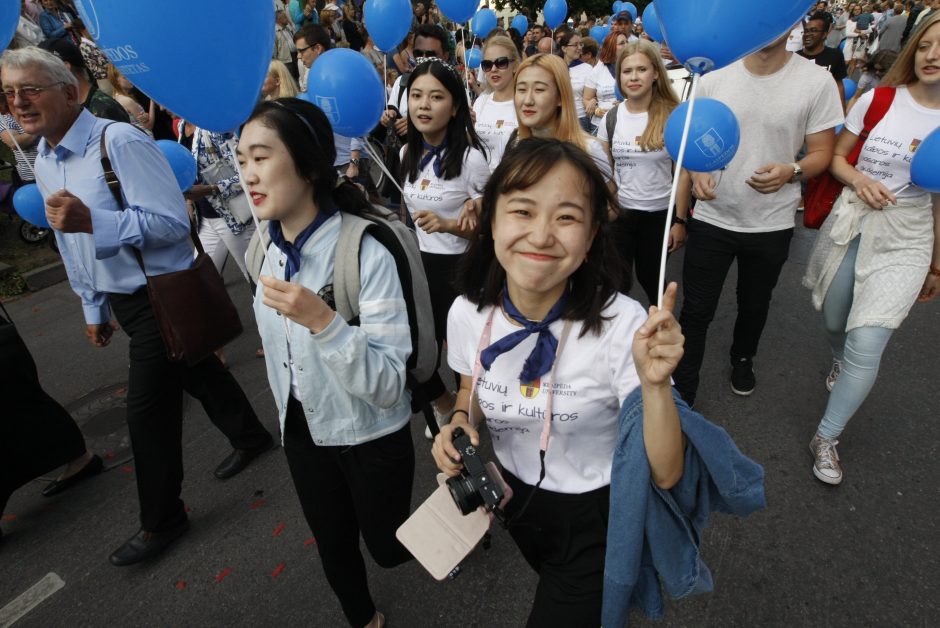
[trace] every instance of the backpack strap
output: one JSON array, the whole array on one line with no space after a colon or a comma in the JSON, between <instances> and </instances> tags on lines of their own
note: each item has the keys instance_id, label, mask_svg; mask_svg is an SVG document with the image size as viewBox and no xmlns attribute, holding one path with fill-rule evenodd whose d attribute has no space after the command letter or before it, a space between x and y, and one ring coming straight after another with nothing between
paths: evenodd
<instances>
[{"instance_id":1,"label":"backpack strap","mask_svg":"<svg viewBox=\"0 0 940 628\"><path fill-rule=\"evenodd\" d=\"M360 264L359 256L362 237L371 222L364 218L352 214L342 213L341 226L337 244L334 264L333 291L337 313L351 325L358 325L359 317L359 300L361 289Z\"/></svg>"},{"instance_id":2,"label":"backpack strap","mask_svg":"<svg viewBox=\"0 0 940 628\"><path fill-rule=\"evenodd\" d=\"M876 87L874 93L873 99L864 117L864 127L859 136L855 146L847 158L848 163L853 166L857 164L861 152L865 142L874 128L884 118L892 103L896 93L896 87Z\"/></svg>"},{"instance_id":3,"label":"backpack strap","mask_svg":"<svg viewBox=\"0 0 940 628\"><path fill-rule=\"evenodd\" d=\"M608 139L608 143L612 145L619 107L619 103L606 113L605 121Z\"/></svg>"}]
</instances>

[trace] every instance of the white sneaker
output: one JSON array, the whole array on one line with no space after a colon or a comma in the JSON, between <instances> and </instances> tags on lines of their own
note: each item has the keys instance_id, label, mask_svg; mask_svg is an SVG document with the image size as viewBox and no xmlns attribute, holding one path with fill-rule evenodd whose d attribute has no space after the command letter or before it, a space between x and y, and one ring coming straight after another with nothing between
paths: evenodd
<instances>
[{"instance_id":1,"label":"white sneaker","mask_svg":"<svg viewBox=\"0 0 940 628\"><path fill-rule=\"evenodd\" d=\"M829 392L831 392L837 380L841 373L843 362L840 360L834 360L829 374L826 379L826 387Z\"/></svg>"},{"instance_id":2,"label":"white sneaker","mask_svg":"<svg viewBox=\"0 0 940 628\"><path fill-rule=\"evenodd\" d=\"M449 423L453 413L453 410L445 413L440 413L433 403L431 405L434 416L438 426L441 427ZM434 439L429 426L426 426L425 431L425 438L430 441Z\"/></svg>"},{"instance_id":3,"label":"white sneaker","mask_svg":"<svg viewBox=\"0 0 940 628\"><path fill-rule=\"evenodd\" d=\"M832 485L839 485L844 477L838 454L836 450L837 440L823 437L817 433L810 442L809 448L814 457L813 472L816 478L825 483Z\"/></svg>"}]
</instances>

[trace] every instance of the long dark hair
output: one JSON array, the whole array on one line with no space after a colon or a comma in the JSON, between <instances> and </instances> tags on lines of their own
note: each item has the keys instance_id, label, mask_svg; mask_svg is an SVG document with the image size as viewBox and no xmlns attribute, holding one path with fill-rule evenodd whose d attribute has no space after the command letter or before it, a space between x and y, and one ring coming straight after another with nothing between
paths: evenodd
<instances>
[{"instance_id":1,"label":"long dark hair","mask_svg":"<svg viewBox=\"0 0 940 628\"><path fill-rule=\"evenodd\" d=\"M408 85L409 90L418 77L429 74L441 82L450 94L456 107L456 115L448 122L446 136L447 148L443 151L442 166L442 179L449 180L460 176L465 155L470 148L476 148L485 154L485 150L479 137L473 127L469 104L461 82L453 69L438 60L430 60L419 65L411 74ZM413 113L409 104L409 112L405 154L402 159L401 172L411 183L417 179L419 163L423 152L423 137L413 124L411 117Z\"/></svg>"},{"instance_id":2,"label":"long dark hair","mask_svg":"<svg viewBox=\"0 0 940 628\"><path fill-rule=\"evenodd\" d=\"M275 131L288 150L298 175L313 186L314 199L319 209L334 206L342 211L359 215L377 213L362 192L356 185L344 178L340 181L334 165L336 154L333 130L326 116L320 108L307 101L296 98L281 98L260 103L242 127L255 120Z\"/></svg>"},{"instance_id":3,"label":"long dark hair","mask_svg":"<svg viewBox=\"0 0 940 628\"><path fill-rule=\"evenodd\" d=\"M620 278L622 262L614 244L607 207L617 207L616 200L591 157L576 145L554 139L530 138L520 142L506 153L485 187L477 234L460 260L457 275L458 290L481 310L487 306L497 305L507 276L495 254L492 228L498 197L511 191L527 189L539 183L558 163L569 163L583 178L583 189L587 191L591 210L591 223L596 233L585 262L569 277L570 295L562 318L583 321L582 337L589 331L599 335L605 319L601 313L616 296Z\"/></svg>"}]
</instances>

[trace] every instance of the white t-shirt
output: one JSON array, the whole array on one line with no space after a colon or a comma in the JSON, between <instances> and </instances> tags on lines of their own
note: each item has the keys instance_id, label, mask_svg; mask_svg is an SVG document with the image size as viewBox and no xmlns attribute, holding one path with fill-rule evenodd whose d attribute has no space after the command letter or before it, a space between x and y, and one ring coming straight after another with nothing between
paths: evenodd
<instances>
[{"instance_id":1,"label":"white t-shirt","mask_svg":"<svg viewBox=\"0 0 940 628\"><path fill-rule=\"evenodd\" d=\"M892 104L882 120L872 129L864 145L856 169L875 180L882 182L893 193L900 197L913 197L921 195L927 191L912 184L899 194L899 190L910 183L910 168L916 146L936 128L940 127L940 110L927 108L917 103L911 95L906 86L899 86L896 91ZM860 97L847 116L844 127L858 136L864 128L864 117L873 100L875 91L871 90Z\"/></svg>"},{"instance_id":2,"label":"white t-shirt","mask_svg":"<svg viewBox=\"0 0 940 628\"><path fill-rule=\"evenodd\" d=\"M574 93L574 98L576 109L576 114L579 119L585 116L585 112L583 100L583 91L588 77L594 68L589 64L581 62L577 65L569 68L569 73L572 89Z\"/></svg>"},{"instance_id":3,"label":"white t-shirt","mask_svg":"<svg viewBox=\"0 0 940 628\"><path fill-rule=\"evenodd\" d=\"M694 215L695 219L735 232L770 232L793 228L795 214L801 195L801 185L789 182L774 194L762 194L745 183L758 168L773 163L789 164L794 162L805 141L805 136L833 128L844 121L838 89L829 72L812 61L792 53L786 65L771 76L756 76L747 71L742 60L705 75L700 81L699 96L720 100L733 111L740 125L740 142L734 158L723 171L712 173L716 183L716 200L697 202ZM689 148L694 149L697 138L689 137Z\"/></svg>"},{"instance_id":4,"label":"white t-shirt","mask_svg":"<svg viewBox=\"0 0 940 628\"><path fill-rule=\"evenodd\" d=\"M512 131L518 127L518 123L513 99L501 102L493 101L493 92L485 92L473 103L473 109L476 114L475 130L485 145L490 172L494 170L499 164Z\"/></svg>"},{"instance_id":5,"label":"white t-shirt","mask_svg":"<svg viewBox=\"0 0 940 628\"><path fill-rule=\"evenodd\" d=\"M671 191L672 177L672 160L665 148L654 151L643 151L640 145L640 139L648 123L648 113L631 114L627 109L626 103L621 103L618 107L613 142L608 139L606 117L599 126L597 135L598 139L609 142L614 162L614 171L618 189L618 199L622 208L644 211L657 211L667 209Z\"/></svg>"},{"instance_id":6,"label":"white t-shirt","mask_svg":"<svg viewBox=\"0 0 940 628\"><path fill-rule=\"evenodd\" d=\"M420 210L429 210L446 219L456 219L465 201L482 197L483 189L490 175L490 171L483 153L475 148L470 148L464 157L460 176L449 180L441 179L434 174L433 160L420 170L414 182L409 182L406 174L402 187L405 194L404 199L411 215ZM467 248L468 240L448 233L427 234L422 228L416 228L420 251L439 254L460 254ZM403 146L400 151L400 155L403 160L407 146Z\"/></svg>"},{"instance_id":7,"label":"white t-shirt","mask_svg":"<svg viewBox=\"0 0 940 628\"><path fill-rule=\"evenodd\" d=\"M581 493L609 485L613 452L618 438L618 414L622 402L640 383L632 356L633 335L648 317L638 302L620 294L603 312L607 320L600 336L589 333L580 338L582 326L578 321L573 324L566 344L555 366L551 435L545 459L546 475L541 487L547 490L565 493ZM527 484L535 485L539 475L539 440L542 429L547 391L541 387L544 377L533 385L522 386L519 377L524 361L535 346L538 334L532 334L512 350L497 357L489 371L482 372L477 388L480 406L484 413L496 456L503 467ZM480 312L465 297L458 297L448 315L448 364L458 374L471 376L489 307ZM491 343L520 329L499 310L494 315ZM565 322L558 320L549 327L557 339Z\"/></svg>"},{"instance_id":8,"label":"white t-shirt","mask_svg":"<svg viewBox=\"0 0 940 628\"><path fill-rule=\"evenodd\" d=\"M598 103L597 107L606 110L610 110L619 102L616 96L616 83L614 78L605 63L599 62L594 66L585 84L585 88L591 88L596 90ZM596 126L601 126L602 118L594 114L591 121Z\"/></svg>"}]
</instances>

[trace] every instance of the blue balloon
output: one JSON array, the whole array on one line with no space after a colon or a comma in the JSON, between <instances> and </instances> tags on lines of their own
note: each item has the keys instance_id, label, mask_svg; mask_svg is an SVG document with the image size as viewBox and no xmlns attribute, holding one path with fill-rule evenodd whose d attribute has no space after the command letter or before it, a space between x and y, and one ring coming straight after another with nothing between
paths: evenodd
<instances>
[{"instance_id":1,"label":"blue balloon","mask_svg":"<svg viewBox=\"0 0 940 628\"><path fill-rule=\"evenodd\" d=\"M858 85L855 81L847 77L842 80L844 88L845 96L845 100L848 101L856 94Z\"/></svg>"},{"instance_id":2,"label":"blue balloon","mask_svg":"<svg viewBox=\"0 0 940 628\"><path fill-rule=\"evenodd\" d=\"M545 24L552 30L564 23L568 14L568 8L566 0L547 0L543 8L543 12Z\"/></svg>"},{"instance_id":3,"label":"blue balloon","mask_svg":"<svg viewBox=\"0 0 940 628\"><path fill-rule=\"evenodd\" d=\"M523 15L516 15L511 22L510 27L515 29L521 35L526 34L528 29L528 19Z\"/></svg>"},{"instance_id":4,"label":"blue balloon","mask_svg":"<svg viewBox=\"0 0 940 628\"><path fill-rule=\"evenodd\" d=\"M612 3L612 15L615 15L622 11L624 2L621 0L617 0Z\"/></svg>"},{"instance_id":5,"label":"blue balloon","mask_svg":"<svg viewBox=\"0 0 940 628\"><path fill-rule=\"evenodd\" d=\"M497 24L497 14L491 9L480 9L474 16L471 21L471 31L478 37L482 39L486 38L492 30L496 28Z\"/></svg>"},{"instance_id":6,"label":"blue balloon","mask_svg":"<svg viewBox=\"0 0 940 628\"><path fill-rule=\"evenodd\" d=\"M6 47L12 40L15 34L18 25L20 14L20 3L9 1L5 1L0 8L0 50Z\"/></svg>"},{"instance_id":7,"label":"blue balloon","mask_svg":"<svg viewBox=\"0 0 940 628\"><path fill-rule=\"evenodd\" d=\"M154 100L200 128L218 132L228 132L246 120L256 105L274 47L274 15L270 2L259 1L239 2L236 9L231 0L162 0L142 17L139 6L125 0L75 0L75 4L86 27L104 54L131 82ZM224 28L207 28L206 24L224 21Z\"/></svg>"},{"instance_id":8,"label":"blue balloon","mask_svg":"<svg viewBox=\"0 0 940 628\"><path fill-rule=\"evenodd\" d=\"M392 51L404 40L411 26L411 20L412 6L409 0L366 0L364 7L364 23L376 46L383 51Z\"/></svg>"},{"instance_id":9,"label":"blue balloon","mask_svg":"<svg viewBox=\"0 0 940 628\"><path fill-rule=\"evenodd\" d=\"M840 42L839 46L839 50L841 51L844 51L845 44L846 40L844 39Z\"/></svg>"},{"instance_id":10,"label":"blue balloon","mask_svg":"<svg viewBox=\"0 0 940 628\"><path fill-rule=\"evenodd\" d=\"M467 66L471 69L478 69L483 59L483 52L478 48L475 47L465 52L465 58Z\"/></svg>"},{"instance_id":11,"label":"blue balloon","mask_svg":"<svg viewBox=\"0 0 940 628\"><path fill-rule=\"evenodd\" d=\"M642 23L644 31L653 41L662 42L664 38L654 3L650 3L645 9L642 16Z\"/></svg>"},{"instance_id":12,"label":"blue balloon","mask_svg":"<svg viewBox=\"0 0 940 628\"><path fill-rule=\"evenodd\" d=\"M599 42L603 42L605 35L605 30L604 26L600 25L594 25L589 31L589 36Z\"/></svg>"},{"instance_id":13,"label":"blue balloon","mask_svg":"<svg viewBox=\"0 0 940 628\"><path fill-rule=\"evenodd\" d=\"M438 0L437 4L443 14L452 21L461 24L468 22L475 13L478 6L477 0ZM411 12L410 9L408 15L410 16Z\"/></svg>"},{"instance_id":14,"label":"blue balloon","mask_svg":"<svg viewBox=\"0 0 940 628\"><path fill-rule=\"evenodd\" d=\"M844 125L840 124L835 127L835 131L836 135L839 135L842 131L844 127Z\"/></svg>"},{"instance_id":15,"label":"blue balloon","mask_svg":"<svg viewBox=\"0 0 940 628\"><path fill-rule=\"evenodd\" d=\"M195 182L197 174L197 164L195 159L190 150L186 148L177 142L170 140L159 140L155 143L167 159L181 191L185 192L189 190Z\"/></svg>"},{"instance_id":16,"label":"blue balloon","mask_svg":"<svg viewBox=\"0 0 940 628\"><path fill-rule=\"evenodd\" d=\"M385 106L385 88L375 68L366 56L349 48L336 48L323 53L309 70L308 79L308 92L299 96L318 106L327 116L335 133L348 137L358 137L368 134L378 123Z\"/></svg>"},{"instance_id":17,"label":"blue balloon","mask_svg":"<svg viewBox=\"0 0 940 628\"><path fill-rule=\"evenodd\" d=\"M740 58L769 44L790 31L801 19L812 4L811 0L780 0L762 4L759 13L755 13L753 0L725 0L703 1L679 0L654 0L661 28L673 54L692 71L700 74L726 66Z\"/></svg>"},{"instance_id":18,"label":"blue balloon","mask_svg":"<svg viewBox=\"0 0 940 628\"><path fill-rule=\"evenodd\" d=\"M16 211L22 219L36 226L46 228L50 228L45 213L45 204L37 184L27 184L17 189L13 196L13 204Z\"/></svg>"},{"instance_id":19,"label":"blue balloon","mask_svg":"<svg viewBox=\"0 0 940 628\"><path fill-rule=\"evenodd\" d=\"M730 108L718 100L707 98L696 98L682 166L691 171L702 172L709 172L723 168L731 161L737 150L740 140L740 128L736 117ZM673 159L677 161L685 119L689 104L688 100L679 105L668 118L664 133L666 148Z\"/></svg>"},{"instance_id":20,"label":"blue balloon","mask_svg":"<svg viewBox=\"0 0 940 628\"><path fill-rule=\"evenodd\" d=\"M914 184L934 194L940 194L940 127L933 130L917 147L911 163L911 179Z\"/></svg>"},{"instance_id":21,"label":"blue balloon","mask_svg":"<svg viewBox=\"0 0 940 628\"><path fill-rule=\"evenodd\" d=\"M638 9L633 3L629 2L622 2L620 11L628 11L631 15L634 22L637 17L638 13Z\"/></svg>"}]
</instances>

